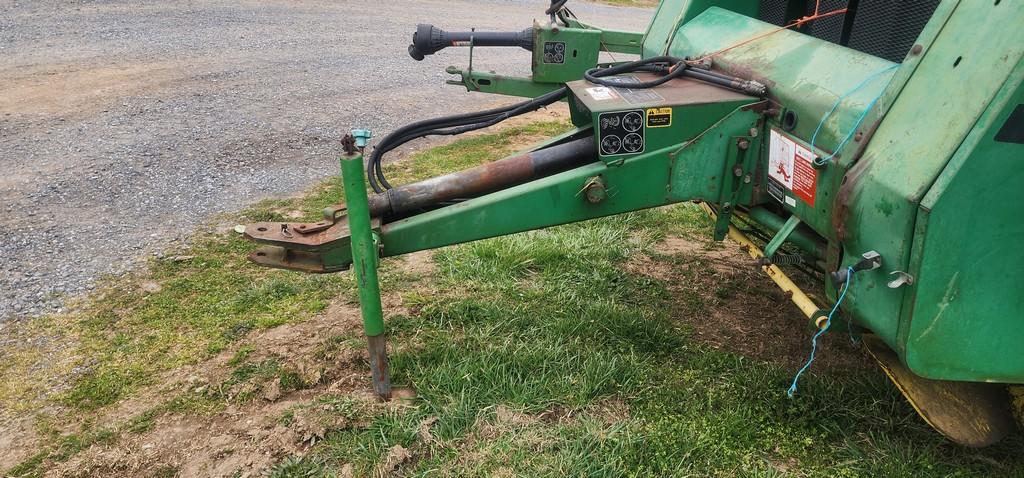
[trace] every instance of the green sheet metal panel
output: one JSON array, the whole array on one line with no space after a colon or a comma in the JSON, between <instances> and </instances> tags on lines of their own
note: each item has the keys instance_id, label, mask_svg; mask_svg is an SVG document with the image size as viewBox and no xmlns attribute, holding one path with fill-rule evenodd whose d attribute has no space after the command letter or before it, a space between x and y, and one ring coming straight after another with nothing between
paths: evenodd
<instances>
[{"instance_id":1,"label":"green sheet metal panel","mask_svg":"<svg viewBox=\"0 0 1024 478\"><path fill-rule=\"evenodd\" d=\"M998 5L986 3L982 6L960 4L948 18L891 106L861 158L846 176L837 201L836 226L844 247L843 265L853 263L861 253L873 249L883 256L883 268L859 274L853 281L844 309L858 322L870 328L905 359L905 344L910 322L899 318L910 313L903 305L905 288L889 289L885 285L891 271L908 271L911 246L919 203L1009 75L1022 49L1019 26L1024 23L1024 2L1003 2ZM987 206L977 202L969 207L979 208Z\"/></svg>"},{"instance_id":2,"label":"green sheet metal panel","mask_svg":"<svg viewBox=\"0 0 1024 478\"><path fill-rule=\"evenodd\" d=\"M1024 234L1024 144L1011 141L995 141L996 134L1004 128L1024 129L1024 123L1007 124L1011 114L1024 100L1024 65L1019 48L1016 54L1005 55L996 61L1010 63L1016 55L1017 65L1003 89L985 112L921 203L911 273L918 278L912 294L912 306L904 315L910 326L906 346L906 362L914 372L925 377L958 380L1024 383L1024 250L1020 243Z\"/></svg>"},{"instance_id":3,"label":"green sheet metal panel","mask_svg":"<svg viewBox=\"0 0 1024 478\"><path fill-rule=\"evenodd\" d=\"M760 2L752 0L662 0L649 26L643 42L642 56L646 58L665 54L676 30L680 25L691 20L698 15L711 7L720 7L752 17L757 17Z\"/></svg>"},{"instance_id":4,"label":"green sheet metal panel","mask_svg":"<svg viewBox=\"0 0 1024 478\"><path fill-rule=\"evenodd\" d=\"M594 67L598 62L602 33L598 30L567 28L556 28L549 24L543 25L535 23L535 46L532 61L533 81L543 83L563 83L581 78L586 70Z\"/></svg>"},{"instance_id":5,"label":"green sheet metal panel","mask_svg":"<svg viewBox=\"0 0 1024 478\"><path fill-rule=\"evenodd\" d=\"M684 12L683 6L691 2L689 0L662 0L657 8L645 34L642 49L642 57L647 58L662 55L666 50L673 34L678 26L682 23Z\"/></svg>"},{"instance_id":6,"label":"green sheet metal panel","mask_svg":"<svg viewBox=\"0 0 1024 478\"><path fill-rule=\"evenodd\" d=\"M756 79L768 85L771 98L796 114L797 124L789 135L805 144L809 142L819 122L843 93L853 89L867 78L893 66L891 62L800 33L786 30L775 33L716 56L714 60L717 67L744 77ZM677 56L697 56L708 54L774 30L779 27L721 8L711 7L677 30L668 53ZM823 125L816 140L815 153L824 155L838 144L863 111L882 91L896 69L880 75L844 99ZM785 207L799 216L803 222L825 237L834 237L831 216L835 188L844 172L841 168L829 167L818 172L814 206L802 201ZM846 148L851 150L856 144L851 141Z\"/></svg>"}]
</instances>

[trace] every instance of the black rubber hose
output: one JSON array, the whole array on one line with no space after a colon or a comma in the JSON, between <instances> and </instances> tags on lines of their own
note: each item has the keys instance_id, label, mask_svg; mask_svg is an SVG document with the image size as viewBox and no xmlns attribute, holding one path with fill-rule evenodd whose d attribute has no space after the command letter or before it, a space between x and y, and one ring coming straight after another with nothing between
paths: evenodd
<instances>
[{"instance_id":1,"label":"black rubber hose","mask_svg":"<svg viewBox=\"0 0 1024 478\"><path fill-rule=\"evenodd\" d=\"M488 114L496 110L480 112L478 117L472 119L477 121L465 120L450 121L454 117L442 118L425 122L429 125L406 132L401 136L380 144L374 151L368 168L372 168L372 172L368 170L368 175L371 179L371 187L391 188L383 174L381 157L385 153L404 143L417 138L432 135L453 135L484 128L496 124L504 119L538 109L561 99L566 94L565 87L532 100L500 109L505 110L495 114ZM380 184L376 185L374 179L378 180Z\"/></svg>"},{"instance_id":2,"label":"black rubber hose","mask_svg":"<svg viewBox=\"0 0 1024 478\"><path fill-rule=\"evenodd\" d=\"M504 107L484 111L450 116L415 122L398 129L381 140L371 154L367 166L367 174L371 187L376 192L391 188L382 171L382 156L389 151L411 140L430 135L453 135L484 128L498 123L508 118L544 107L561 99L567 94L567 88L562 88L528 101Z\"/></svg>"},{"instance_id":3,"label":"black rubber hose","mask_svg":"<svg viewBox=\"0 0 1024 478\"><path fill-rule=\"evenodd\" d=\"M593 68L585 71L584 78L591 83L609 87L617 87L633 89L651 88L667 82L675 78L685 76L705 82L757 96L763 96L765 92L765 86L758 83L687 65L684 59L668 56L661 56L636 61L607 68ZM654 80L639 82L608 79L601 79L600 77L620 74L634 71L644 71L667 74Z\"/></svg>"},{"instance_id":4,"label":"black rubber hose","mask_svg":"<svg viewBox=\"0 0 1024 478\"><path fill-rule=\"evenodd\" d=\"M386 136L376 146L369 159L367 167L368 179L372 188L377 192L381 192L381 187L378 183L379 178L386 189L390 187L379 168L382 155L412 139L422 137L427 132L441 128L456 126L478 122L485 118L493 118L512 109L515 105L477 112L467 113L415 122L404 126Z\"/></svg>"},{"instance_id":5,"label":"black rubber hose","mask_svg":"<svg viewBox=\"0 0 1024 478\"><path fill-rule=\"evenodd\" d=\"M438 135L455 135L488 127L512 117L536 110L560 100L566 96L568 91L567 87L563 87L530 100L505 107L420 121L404 126L384 137L375 147L368 160L367 169L368 180L372 189L377 193L393 188L385 177L382 166L383 155L409 141L427 136ZM683 59L670 56L660 56L635 61L607 68L594 68L586 71L584 76L590 82L606 86L636 89L649 88L660 85L680 76L688 76L735 89L734 79L702 70L692 72ZM601 79L601 77L636 71L666 73L658 79L642 82L630 82Z\"/></svg>"},{"instance_id":6,"label":"black rubber hose","mask_svg":"<svg viewBox=\"0 0 1024 478\"><path fill-rule=\"evenodd\" d=\"M552 0L551 5L545 12L546 15L550 15L554 14L562 9L568 0Z\"/></svg>"}]
</instances>

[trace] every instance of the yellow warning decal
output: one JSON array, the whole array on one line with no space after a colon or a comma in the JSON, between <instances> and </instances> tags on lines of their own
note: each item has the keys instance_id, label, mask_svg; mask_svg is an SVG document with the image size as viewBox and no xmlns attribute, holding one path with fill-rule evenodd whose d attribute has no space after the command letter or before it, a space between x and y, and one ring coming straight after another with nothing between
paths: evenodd
<instances>
[{"instance_id":1,"label":"yellow warning decal","mask_svg":"<svg viewBox=\"0 0 1024 478\"><path fill-rule=\"evenodd\" d=\"M648 108L646 111L646 124L648 128L669 127L672 123L672 108L668 107L662 107L660 108Z\"/></svg>"}]
</instances>

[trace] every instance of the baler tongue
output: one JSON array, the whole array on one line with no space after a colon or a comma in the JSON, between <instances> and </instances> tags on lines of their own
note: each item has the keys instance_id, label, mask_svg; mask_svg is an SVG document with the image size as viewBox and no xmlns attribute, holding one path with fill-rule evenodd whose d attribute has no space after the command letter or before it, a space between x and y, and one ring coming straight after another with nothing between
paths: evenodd
<instances>
[{"instance_id":1,"label":"baler tongue","mask_svg":"<svg viewBox=\"0 0 1024 478\"><path fill-rule=\"evenodd\" d=\"M445 205L452 201L476 197L596 161L596 149L592 135L584 134L580 137L534 151L518 154L465 170L397 187L369 197L367 207L372 229L380 234L383 217L394 219L425 210ZM352 262L351 243L347 212L344 205L337 205L324 210L324 220L314 223L261 222L244 226L244 235L249 240L266 245L251 253L248 258L259 265L307 272L324 273L348 270Z\"/></svg>"}]
</instances>

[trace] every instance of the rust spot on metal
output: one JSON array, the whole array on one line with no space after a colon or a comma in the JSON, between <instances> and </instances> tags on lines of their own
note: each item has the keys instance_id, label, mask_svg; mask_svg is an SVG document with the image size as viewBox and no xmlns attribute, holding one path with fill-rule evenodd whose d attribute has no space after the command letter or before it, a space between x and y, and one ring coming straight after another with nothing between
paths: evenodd
<instances>
[{"instance_id":1,"label":"rust spot on metal","mask_svg":"<svg viewBox=\"0 0 1024 478\"><path fill-rule=\"evenodd\" d=\"M849 234L847 227L847 222L850 211L849 204L853 194L857 189L862 176L867 169L871 162L871 156L864 155L867 146L881 122L881 117L871 124L864 136L864 140L859 143L858 148L854 151L852 160L853 164L843 177L833 204L831 222L836 233L836 237L839 242L845 241Z\"/></svg>"},{"instance_id":2,"label":"rust spot on metal","mask_svg":"<svg viewBox=\"0 0 1024 478\"><path fill-rule=\"evenodd\" d=\"M391 399L391 388L387 350L387 342L385 334L374 336L367 336L368 349L369 359L375 395L380 399L386 401Z\"/></svg>"}]
</instances>

